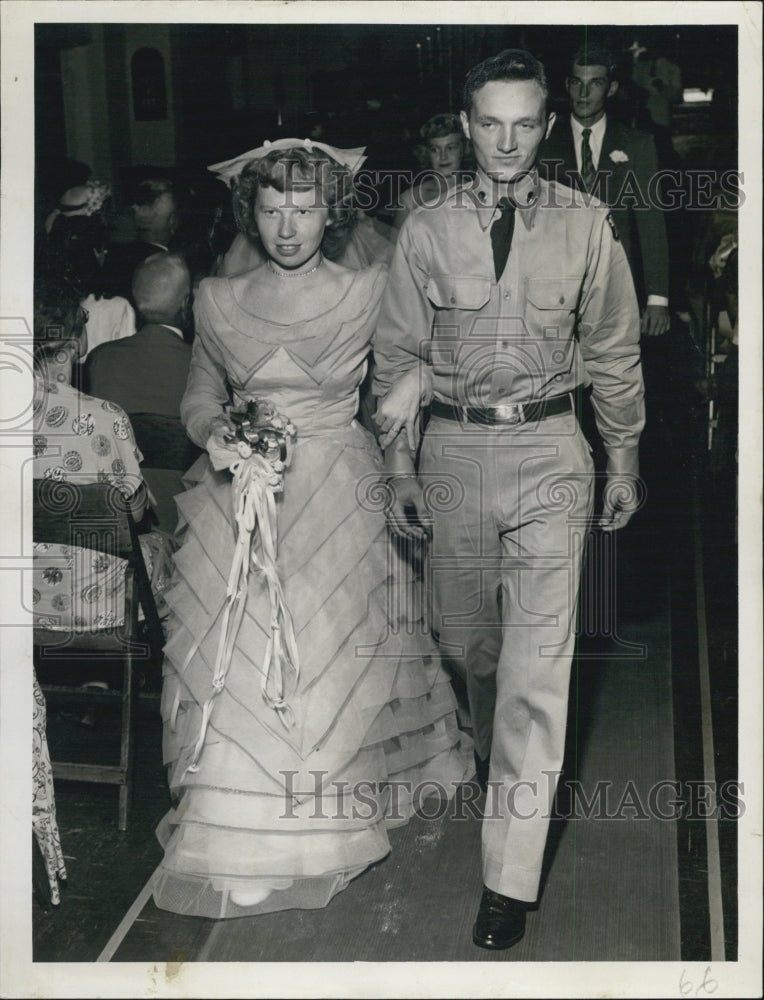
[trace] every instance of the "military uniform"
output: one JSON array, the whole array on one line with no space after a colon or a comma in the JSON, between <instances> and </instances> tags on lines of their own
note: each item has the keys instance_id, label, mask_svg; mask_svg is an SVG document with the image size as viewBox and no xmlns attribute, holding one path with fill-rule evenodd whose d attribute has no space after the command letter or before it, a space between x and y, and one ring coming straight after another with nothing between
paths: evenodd
<instances>
[{"instance_id":1,"label":"military uniform","mask_svg":"<svg viewBox=\"0 0 764 1000\"><path fill-rule=\"evenodd\" d=\"M436 629L444 656L466 677L478 755L490 758L490 784L482 830L484 885L503 895L530 902L536 898L552 800L563 755L569 680L583 543L592 512L593 470L590 449L576 421L573 391L590 382L598 427L614 470L636 449L645 417L639 349L639 312L628 263L607 206L569 208L562 188L538 178L534 170L512 186L516 209L511 251L500 279L495 278L490 229L498 214L492 187L483 180L454 192L440 206L416 209L404 223L394 257L375 339L376 393L384 396L398 377L418 368L433 390L432 414L421 445L419 473L433 509L432 565Z\"/></svg>"}]
</instances>

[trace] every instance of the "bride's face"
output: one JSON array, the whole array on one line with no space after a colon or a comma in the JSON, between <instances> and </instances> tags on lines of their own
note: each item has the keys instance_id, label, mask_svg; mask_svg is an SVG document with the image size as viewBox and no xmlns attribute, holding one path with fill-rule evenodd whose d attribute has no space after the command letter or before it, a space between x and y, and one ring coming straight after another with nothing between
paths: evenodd
<instances>
[{"instance_id":1,"label":"bride's face","mask_svg":"<svg viewBox=\"0 0 764 1000\"><path fill-rule=\"evenodd\" d=\"M295 269L307 264L318 254L329 218L328 208L321 205L318 190L313 187L282 192L273 187L259 187L256 197L254 216L260 238L265 252L275 263L284 268Z\"/></svg>"}]
</instances>

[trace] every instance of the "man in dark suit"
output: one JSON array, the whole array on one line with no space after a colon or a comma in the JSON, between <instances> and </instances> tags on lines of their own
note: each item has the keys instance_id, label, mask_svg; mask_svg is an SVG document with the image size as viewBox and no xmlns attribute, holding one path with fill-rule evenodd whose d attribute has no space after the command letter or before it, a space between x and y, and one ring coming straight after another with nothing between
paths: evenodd
<instances>
[{"instance_id":1,"label":"man in dark suit","mask_svg":"<svg viewBox=\"0 0 764 1000\"><path fill-rule=\"evenodd\" d=\"M104 271L110 295L120 295L135 304L131 295L133 276L139 264L153 254L174 249L173 241L180 222L181 207L177 186L168 176L144 179L134 190L131 203L136 239L128 243L114 244L109 248Z\"/></svg>"},{"instance_id":2,"label":"man in dark suit","mask_svg":"<svg viewBox=\"0 0 764 1000\"><path fill-rule=\"evenodd\" d=\"M161 252L150 257L137 267L131 288L142 325L134 336L100 345L90 354L86 367L87 384L90 394L119 404L130 416L150 414L173 419L173 433L186 441L180 420L180 404L186 385L192 350L184 338L184 329L189 325L191 304L191 281L188 268L182 256ZM173 497L182 490L181 469L143 470L155 499L155 510L161 527L173 531L177 518ZM136 417L134 424L139 448L147 455L151 442L142 443L139 423ZM173 445L167 441L167 454Z\"/></svg>"},{"instance_id":3,"label":"man in dark suit","mask_svg":"<svg viewBox=\"0 0 764 1000\"><path fill-rule=\"evenodd\" d=\"M181 398L185 389L192 348L184 338L184 329L189 321L191 298L190 274L183 258L176 254L160 253L151 256L137 268L132 287L139 315L139 330L131 337L98 346L87 359L88 388L94 396L117 403L128 413L150 413L179 417Z\"/></svg>"},{"instance_id":4,"label":"man in dark suit","mask_svg":"<svg viewBox=\"0 0 764 1000\"><path fill-rule=\"evenodd\" d=\"M664 215L655 202L655 178L658 168L654 141L651 135L612 120L606 114L607 100L616 93L619 84L613 77L613 59L606 50L589 45L576 51L566 83L571 109L570 117L559 116L541 151L540 168L547 178L591 194L610 205L613 226L627 254L640 304L642 335L660 336L669 330L669 258Z\"/></svg>"}]
</instances>

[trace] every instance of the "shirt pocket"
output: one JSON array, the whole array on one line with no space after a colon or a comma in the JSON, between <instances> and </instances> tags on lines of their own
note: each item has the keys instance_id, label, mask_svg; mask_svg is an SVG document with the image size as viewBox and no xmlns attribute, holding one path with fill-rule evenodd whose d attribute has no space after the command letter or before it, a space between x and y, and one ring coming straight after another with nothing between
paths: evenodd
<instances>
[{"instance_id":1,"label":"shirt pocket","mask_svg":"<svg viewBox=\"0 0 764 1000\"><path fill-rule=\"evenodd\" d=\"M436 309L461 310L473 311L481 309L489 300L491 292L491 281L488 277L439 274L432 274L429 278L426 291L427 298Z\"/></svg>"},{"instance_id":2,"label":"shirt pocket","mask_svg":"<svg viewBox=\"0 0 764 1000\"><path fill-rule=\"evenodd\" d=\"M542 339L567 339L573 332L581 286L581 279L576 277L565 278L533 277L526 280L526 319L532 332L541 334Z\"/></svg>"}]
</instances>

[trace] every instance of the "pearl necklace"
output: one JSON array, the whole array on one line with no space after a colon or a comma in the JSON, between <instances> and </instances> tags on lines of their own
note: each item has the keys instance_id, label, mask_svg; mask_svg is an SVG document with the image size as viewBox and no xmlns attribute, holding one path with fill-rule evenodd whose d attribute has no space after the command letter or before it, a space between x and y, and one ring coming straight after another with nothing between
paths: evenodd
<instances>
[{"instance_id":1,"label":"pearl necklace","mask_svg":"<svg viewBox=\"0 0 764 1000\"><path fill-rule=\"evenodd\" d=\"M320 267L323 262L323 256L320 256L318 262L311 268L303 272L284 272L277 270L270 258L268 259L268 263L271 270L278 278L299 278L307 276L315 272Z\"/></svg>"}]
</instances>

